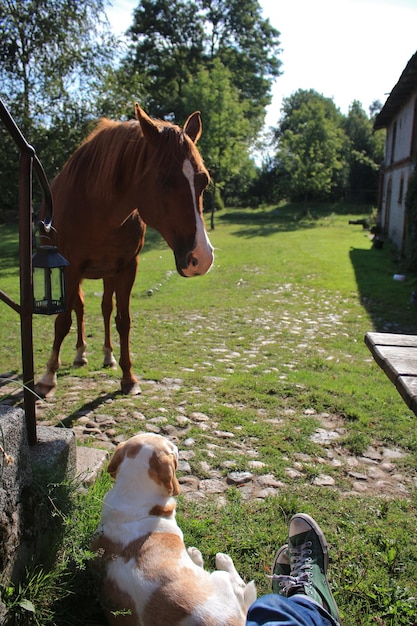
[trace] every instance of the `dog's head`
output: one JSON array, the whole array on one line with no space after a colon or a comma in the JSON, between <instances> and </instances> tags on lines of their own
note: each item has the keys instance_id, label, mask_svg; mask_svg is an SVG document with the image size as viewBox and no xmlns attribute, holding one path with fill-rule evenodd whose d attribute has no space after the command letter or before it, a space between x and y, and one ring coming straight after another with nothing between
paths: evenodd
<instances>
[{"instance_id":1,"label":"dog's head","mask_svg":"<svg viewBox=\"0 0 417 626\"><path fill-rule=\"evenodd\" d=\"M117 480L136 485L140 488L146 484L153 485L154 490L162 496L177 496L180 492L179 484L176 475L176 471L178 464L178 450L176 446L163 436L151 433L143 433L132 437L125 442L119 444L107 468L111 476Z\"/></svg>"}]
</instances>

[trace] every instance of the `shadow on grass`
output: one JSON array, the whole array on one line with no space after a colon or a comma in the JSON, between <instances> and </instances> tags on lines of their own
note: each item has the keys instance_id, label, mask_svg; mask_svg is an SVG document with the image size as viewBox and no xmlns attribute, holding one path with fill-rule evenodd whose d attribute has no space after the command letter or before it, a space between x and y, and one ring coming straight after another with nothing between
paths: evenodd
<instances>
[{"instance_id":1,"label":"shadow on grass","mask_svg":"<svg viewBox=\"0 0 417 626\"><path fill-rule=\"evenodd\" d=\"M393 279L394 274L399 273L398 264L394 256L395 250L387 243L383 249L377 249L372 246L368 249L362 249L351 248L349 255L354 270L361 303L366 310L372 322L372 328L368 329L383 332L400 332L413 334L417 332L416 316L417 310L416 306L410 303L411 293L416 287L414 278L410 277L404 283Z\"/></svg>"},{"instance_id":2,"label":"shadow on grass","mask_svg":"<svg viewBox=\"0 0 417 626\"><path fill-rule=\"evenodd\" d=\"M270 236L278 232L289 232L304 229L313 229L319 224L320 220L328 218L333 215L354 215L367 216L371 211L371 207L346 205L334 203L326 204L310 204L306 207L299 204L287 204L270 209L260 210L243 209L231 210L225 213L218 214L216 219L221 223L234 224L244 226L232 232L235 236L249 238Z\"/></svg>"}]
</instances>

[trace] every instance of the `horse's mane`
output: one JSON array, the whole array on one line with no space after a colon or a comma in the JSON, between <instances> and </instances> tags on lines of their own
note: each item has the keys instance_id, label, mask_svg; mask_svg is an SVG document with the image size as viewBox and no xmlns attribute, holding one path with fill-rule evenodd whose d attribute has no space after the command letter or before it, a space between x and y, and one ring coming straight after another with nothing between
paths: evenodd
<instances>
[{"instance_id":1,"label":"horse's mane","mask_svg":"<svg viewBox=\"0 0 417 626\"><path fill-rule=\"evenodd\" d=\"M90 195L111 198L120 193L128 185L135 184L152 169L157 170L160 177L169 177L175 167L181 166L185 158L195 161L198 170L204 168L202 159L196 147L179 126L160 120L153 120L159 126L160 136L158 149L151 149L143 137L140 123L135 120L124 122L113 121L102 117L97 126L70 158L57 178L61 184L65 181L69 186L74 185L78 188L85 187Z\"/></svg>"}]
</instances>

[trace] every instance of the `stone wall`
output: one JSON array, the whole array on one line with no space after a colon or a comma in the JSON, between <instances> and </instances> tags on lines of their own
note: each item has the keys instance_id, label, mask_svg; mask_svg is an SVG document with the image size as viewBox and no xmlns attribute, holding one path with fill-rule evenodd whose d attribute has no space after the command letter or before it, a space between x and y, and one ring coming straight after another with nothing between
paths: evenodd
<instances>
[{"instance_id":1,"label":"stone wall","mask_svg":"<svg viewBox=\"0 0 417 626\"><path fill-rule=\"evenodd\" d=\"M61 482L75 473L75 438L72 430L37 426L38 442L36 446L28 448L24 411L0 405L0 585L7 585L10 581L16 584L21 580L27 566L32 562L44 562L51 548L51 532L53 528L51 521L51 512L47 504L46 489L49 482ZM0 624L5 613L4 605L0 604Z\"/></svg>"}]
</instances>

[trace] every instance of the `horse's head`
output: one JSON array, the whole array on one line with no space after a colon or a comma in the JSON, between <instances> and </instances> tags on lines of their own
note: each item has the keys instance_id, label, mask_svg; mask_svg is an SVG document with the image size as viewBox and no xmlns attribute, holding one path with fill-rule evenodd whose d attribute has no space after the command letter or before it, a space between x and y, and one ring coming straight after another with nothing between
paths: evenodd
<instances>
[{"instance_id":1,"label":"horse's head","mask_svg":"<svg viewBox=\"0 0 417 626\"><path fill-rule=\"evenodd\" d=\"M183 276L187 277L205 274L211 267L214 259L213 248L207 236L202 213L202 195L209 182L209 175L195 144L201 135L201 122L200 113L196 112L189 117L182 129L170 123L153 120L136 103L135 108L136 117L140 124L150 158L146 167L147 174L141 182L142 193L146 188L147 198L141 204L139 211L144 221L160 232L174 252L177 270Z\"/></svg>"}]
</instances>

